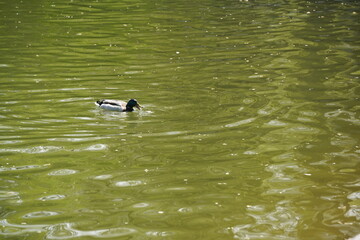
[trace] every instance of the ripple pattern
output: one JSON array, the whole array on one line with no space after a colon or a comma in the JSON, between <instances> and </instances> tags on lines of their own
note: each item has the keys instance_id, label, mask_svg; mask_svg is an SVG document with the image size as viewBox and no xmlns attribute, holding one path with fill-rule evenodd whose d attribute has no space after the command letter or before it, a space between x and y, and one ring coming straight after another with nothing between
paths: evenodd
<instances>
[{"instance_id":1,"label":"ripple pattern","mask_svg":"<svg viewBox=\"0 0 360 240\"><path fill-rule=\"evenodd\" d=\"M135 239L345 239L358 238L360 226L359 187L360 137L359 94L359 1L275 1L271 0L209 1L55 1L38 4L16 0L12 1L0 0L0 84L0 236L5 239L86 239L90 238ZM144 109L130 113L110 112L95 107L94 101L104 98L125 100L136 97Z\"/></svg>"}]
</instances>

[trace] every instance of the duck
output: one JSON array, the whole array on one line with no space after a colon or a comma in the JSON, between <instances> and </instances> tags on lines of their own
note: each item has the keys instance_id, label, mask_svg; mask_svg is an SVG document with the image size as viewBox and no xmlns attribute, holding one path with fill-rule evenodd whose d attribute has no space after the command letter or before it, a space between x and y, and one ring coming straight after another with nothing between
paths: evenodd
<instances>
[{"instance_id":1,"label":"duck","mask_svg":"<svg viewBox=\"0 0 360 240\"><path fill-rule=\"evenodd\" d=\"M115 111L124 112L130 112L134 111L134 107L140 110L142 108L139 104L136 99L130 99L127 103L124 101L119 100L115 100L103 99L104 100L99 100L94 103L98 106L103 109Z\"/></svg>"}]
</instances>

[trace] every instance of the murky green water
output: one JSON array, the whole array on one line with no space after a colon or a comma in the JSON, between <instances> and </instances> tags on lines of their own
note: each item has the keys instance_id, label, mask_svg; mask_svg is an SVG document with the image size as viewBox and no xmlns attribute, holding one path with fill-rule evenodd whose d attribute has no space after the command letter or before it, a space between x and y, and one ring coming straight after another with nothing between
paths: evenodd
<instances>
[{"instance_id":1,"label":"murky green water","mask_svg":"<svg viewBox=\"0 0 360 240\"><path fill-rule=\"evenodd\" d=\"M360 151L359 62L360 48L359 1L250 1L240 0L209 1L90 1L70 0L40 1L0 0L0 238L9 239L201 239L347 239L360 233ZM94 101L102 98L123 99L136 98L145 108L140 112L126 113L110 112L95 108Z\"/></svg>"}]
</instances>

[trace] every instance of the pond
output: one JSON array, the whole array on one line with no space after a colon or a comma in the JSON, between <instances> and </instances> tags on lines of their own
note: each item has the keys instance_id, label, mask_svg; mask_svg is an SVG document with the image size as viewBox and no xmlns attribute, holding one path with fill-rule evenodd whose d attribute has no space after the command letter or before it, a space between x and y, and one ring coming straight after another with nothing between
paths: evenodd
<instances>
[{"instance_id":1,"label":"pond","mask_svg":"<svg viewBox=\"0 0 360 240\"><path fill-rule=\"evenodd\" d=\"M287 239L347 239L360 234L360 136L359 1L242 0L204 1L57 0L47 1L0 0L0 187L0 238L33 240L42 239L207 239ZM135 97L144 108L138 112L116 112L100 109L93 103L101 98L127 100Z\"/></svg>"}]
</instances>

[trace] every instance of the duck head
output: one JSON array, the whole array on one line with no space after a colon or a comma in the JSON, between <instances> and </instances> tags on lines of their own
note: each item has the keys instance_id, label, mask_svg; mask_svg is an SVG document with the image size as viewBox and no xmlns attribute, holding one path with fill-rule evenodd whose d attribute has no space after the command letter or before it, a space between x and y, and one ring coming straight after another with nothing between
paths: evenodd
<instances>
[{"instance_id":1,"label":"duck head","mask_svg":"<svg viewBox=\"0 0 360 240\"><path fill-rule=\"evenodd\" d=\"M126 110L129 111L133 111L134 106L135 107L140 110L141 108L141 107L138 103L136 99L130 99L127 104L126 106Z\"/></svg>"}]
</instances>

